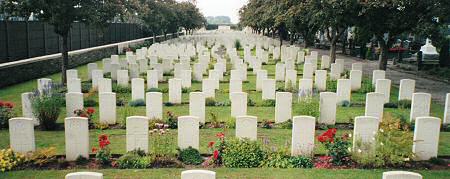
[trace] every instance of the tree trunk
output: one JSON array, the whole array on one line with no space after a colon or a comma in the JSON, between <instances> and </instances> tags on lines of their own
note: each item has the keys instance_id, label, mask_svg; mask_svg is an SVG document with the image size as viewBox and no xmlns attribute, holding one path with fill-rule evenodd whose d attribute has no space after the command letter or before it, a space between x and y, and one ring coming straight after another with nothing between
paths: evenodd
<instances>
[{"instance_id":1,"label":"tree trunk","mask_svg":"<svg viewBox=\"0 0 450 179\"><path fill-rule=\"evenodd\" d=\"M385 43L383 39L380 42L379 40L380 47L379 64L379 70L386 70L387 68L387 48L386 41Z\"/></svg>"},{"instance_id":2,"label":"tree trunk","mask_svg":"<svg viewBox=\"0 0 450 179\"><path fill-rule=\"evenodd\" d=\"M66 72L68 65L68 34L63 34L65 35L62 35L63 40L62 49L62 59L61 68L62 72L61 79L61 83L63 83L65 85L67 83Z\"/></svg>"},{"instance_id":3,"label":"tree trunk","mask_svg":"<svg viewBox=\"0 0 450 179\"><path fill-rule=\"evenodd\" d=\"M330 55L331 62L334 63L336 59L336 47L337 39L333 39L331 42Z\"/></svg>"}]
</instances>

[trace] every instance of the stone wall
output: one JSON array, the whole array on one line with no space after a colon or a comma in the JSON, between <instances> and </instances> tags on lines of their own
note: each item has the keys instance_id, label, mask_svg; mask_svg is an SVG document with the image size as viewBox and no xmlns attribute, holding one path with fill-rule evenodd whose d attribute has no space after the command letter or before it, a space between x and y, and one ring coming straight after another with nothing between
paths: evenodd
<instances>
[{"instance_id":1,"label":"stone wall","mask_svg":"<svg viewBox=\"0 0 450 179\"><path fill-rule=\"evenodd\" d=\"M38 57L42 59L36 60L30 59L29 63L24 62L24 63L16 65L11 65L4 68L0 68L0 88L15 84L34 79L59 72L61 71L61 54L56 55L52 55L40 57ZM69 54L69 69L92 62L108 57L113 54L117 54L118 50L117 45L101 48L97 48L93 50L89 50L85 52L73 53Z\"/></svg>"}]
</instances>

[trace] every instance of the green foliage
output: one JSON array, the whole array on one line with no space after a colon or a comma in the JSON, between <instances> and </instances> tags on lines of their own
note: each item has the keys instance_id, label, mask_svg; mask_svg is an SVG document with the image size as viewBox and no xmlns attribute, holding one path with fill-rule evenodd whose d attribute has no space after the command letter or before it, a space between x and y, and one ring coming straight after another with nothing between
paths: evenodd
<instances>
[{"instance_id":1,"label":"green foliage","mask_svg":"<svg viewBox=\"0 0 450 179\"><path fill-rule=\"evenodd\" d=\"M276 101L277 100L271 99L266 99L268 100L263 100L261 106L264 107L275 107Z\"/></svg>"},{"instance_id":2,"label":"green foliage","mask_svg":"<svg viewBox=\"0 0 450 179\"><path fill-rule=\"evenodd\" d=\"M326 88L327 90L326 91L332 92L336 92L337 88L337 80L335 80L327 79L326 85L327 83Z\"/></svg>"},{"instance_id":3,"label":"green foliage","mask_svg":"<svg viewBox=\"0 0 450 179\"><path fill-rule=\"evenodd\" d=\"M42 130L55 130L57 126L56 123L57 120L61 111L61 108L64 104L64 99L61 94L53 93L49 93L41 96L36 96L32 98L32 103L33 113L39 121L40 126Z\"/></svg>"},{"instance_id":4,"label":"green foliage","mask_svg":"<svg viewBox=\"0 0 450 179\"><path fill-rule=\"evenodd\" d=\"M42 166L44 166L52 162L56 161L56 148L54 147L49 147L47 148L41 148L37 150L27 157L28 162L34 163L33 164L33 165L41 167Z\"/></svg>"},{"instance_id":5,"label":"green foliage","mask_svg":"<svg viewBox=\"0 0 450 179\"><path fill-rule=\"evenodd\" d=\"M177 129L177 124L178 118L173 112L169 111L167 111L166 115L166 119L167 123L169 126L169 128L173 129Z\"/></svg>"},{"instance_id":6,"label":"green foliage","mask_svg":"<svg viewBox=\"0 0 450 179\"><path fill-rule=\"evenodd\" d=\"M318 98L314 97L309 97L304 99L299 103L299 107L294 110L298 110L299 114L302 115L312 116L316 118L318 118L320 113L319 108L320 110L320 102Z\"/></svg>"},{"instance_id":7,"label":"green foliage","mask_svg":"<svg viewBox=\"0 0 450 179\"><path fill-rule=\"evenodd\" d=\"M138 100L134 100L129 102L129 106L133 107L137 107L144 106L146 105L145 101L142 99L136 99Z\"/></svg>"},{"instance_id":8,"label":"green foliage","mask_svg":"<svg viewBox=\"0 0 450 179\"><path fill-rule=\"evenodd\" d=\"M276 152L269 153L267 159L265 159L262 165L263 167L280 168L311 168L313 167L313 163L311 159L306 157L300 156L291 156L287 155L283 152L278 151Z\"/></svg>"},{"instance_id":9,"label":"green foliage","mask_svg":"<svg viewBox=\"0 0 450 179\"><path fill-rule=\"evenodd\" d=\"M178 159L185 164L190 165L197 165L202 163L203 162L203 158L201 157L200 152L196 149L193 148L189 146L188 148L184 149L178 149Z\"/></svg>"},{"instance_id":10,"label":"green foliage","mask_svg":"<svg viewBox=\"0 0 450 179\"><path fill-rule=\"evenodd\" d=\"M150 138L151 138L149 146L151 146L149 150L151 154L157 157L174 157L176 153L176 151L174 151L173 144L174 146L173 141L176 139L173 139L171 135L171 131L168 129L169 125L160 125L157 128L150 131Z\"/></svg>"},{"instance_id":11,"label":"green foliage","mask_svg":"<svg viewBox=\"0 0 450 179\"><path fill-rule=\"evenodd\" d=\"M158 88L151 88L146 91L147 92L162 92L162 90Z\"/></svg>"},{"instance_id":12,"label":"green foliage","mask_svg":"<svg viewBox=\"0 0 450 179\"><path fill-rule=\"evenodd\" d=\"M79 165L85 165L89 163L89 159L80 155L80 156L77 157L75 161L76 164Z\"/></svg>"},{"instance_id":13,"label":"green foliage","mask_svg":"<svg viewBox=\"0 0 450 179\"><path fill-rule=\"evenodd\" d=\"M94 99L89 98L85 98L83 103L85 107L94 107L98 106L98 102Z\"/></svg>"},{"instance_id":14,"label":"green foliage","mask_svg":"<svg viewBox=\"0 0 450 179\"><path fill-rule=\"evenodd\" d=\"M240 44L240 40L236 39L234 43L234 48L236 48L236 50L240 50L242 47L241 42Z\"/></svg>"},{"instance_id":15,"label":"green foliage","mask_svg":"<svg viewBox=\"0 0 450 179\"><path fill-rule=\"evenodd\" d=\"M277 128L282 129L292 129L292 120L290 119L284 122L276 123L273 125Z\"/></svg>"},{"instance_id":16,"label":"green foliage","mask_svg":"<svg viewBox=\"0 0 450 179\"><path fill-rule=\"evenodd\" d=\"M398 104L398 108L404 109L408 109L411 108L411 100L399 100L397 104Z\"/></svg>"},{"instance_id":17,"label":"green foliage","mask_svg":"<svg viewBox=\"0 0 450 179\"><path fill-rule=\"evenodd\" d=\"M183 89L182 87L182 93L187 93L191 92L191 88L184 87Z\"/></svg>"},{"instance_id":18,"label":"green foliage","mask_svg":"<svg viewBox=\"0 0 450 179\"><path fill-rule=\"evenodd\" d=\"M385 103L384 106L384 108L398 108L398 103Z\"/></svg>"},{"instance_id":19,"label":"green foliage","mask_svg":"<svg viewBox=\"0 0 450 179\"><path fill-rule=\"evenodd\" d=\"M128 152L122 156L117 160L118 167L122 169L140 169L149 168L154 161L155 161L155 157L152 155L145 155L145 152L141 150L134 150Z\"/></svg>"},{"instance_id":20,"label":"green foliage","mask_svg":"<svg viewBox=\"0 0 450 179\"><path fill-rule=\"evenodd\" d=\"M90 89L91 91L92 85L91 83L84 82L82 83L81 84L81 92L84 93L89 93Z\"/></svg>"},{"instance_id":21,"label":"green foliage","mask_svg":"<svg viewBox=\"0 0 450 179\"><path fill-rule=\"evenodd\" d=\"M252 106L250 107L255 106L255 102L249 97L248 99L247 97L247 106Z\"/></svg>"},{"instance_id":22,"label":"green foliage","mask_svg":"<svg viewBox=\"0 0 450 179\"><path fill-rule=\"evenodd\" d=\"M214 98L208 97L210 98L206 98L205 101L205 105L208 106L216 106L216 102Z\"/></svg>"},{"instance_id":23,"label":"green foliage","mask_svg":"<svg viewBox=\"0 0 450 179\"><path fill-rule=\"evenodd\" d=\"M246 139L241 140L237 139L226 140L224 152L222 156L223 160L224 167L235 168L248 168L259 167L264 159L266 158L266 154L259 143L255 141L251 141Z\"/></svg>"},{"instance_id":24,"label":"green foliage","mask_svg":"<svg viewBox=\"0 0 450 179\"><path fill-rule=\"evenodd\" d=\"M123 93L121 94L131 93L131 87L127 86L123 86L115 84L113 84L112 89L113 92L116 93Z\"/></svg>"},{"instance_id":25,"label":"green foliage","mask_svg":"<svg viewBox=\"0 0 450 179\"><path fill-rule=\"evenodd\" d=\"M116 106L126 106L124 105L128 102L126 100L122 98L118 98L116 101Z\"/></svg>"},{"instance_id":26,"label":"green foliage","mask_svg":"<svg viewBox=\"0 0 450 179\"><path fill-rule=\"evenodd\" d=\"M7 148L9 149L1 149L0 152L0 171L3 172L12 170L16 168L25 163L25 156L22 154L14 152L11 148Z\"/></svg>"},{"instance_id":27,"label":"green foliage","mask_svg":"<svg viewBox=\"0 0 450 179\"><path fill-rule=\"evenodd\" d=\"M363 79L362 82L361 87L357 92L357 93L366 94L372 92L376 91L375 90L374 86L373 86L371 81L368 79Z\"/></svg>"},{"instance_id":28,"label":"green foliage","mask_svg":"<svg viewBox=\"0 0 450 179\"><path fill-rule=\"evenodd\" d=\"M413 134L409 130L409 126L402 124L401 120L397 118L393 118L390 114L384 116L383 120L380 124L380 128L375 138L375 143L374 150L367 152L360 149L365 145L363 144L358 144L355 148L352 155L352 159L361 166L366 168L379 167L399 167L404 166L405 162L413 159L413 154L411 148L413 141Z\"/></svg>"}]
</instances>

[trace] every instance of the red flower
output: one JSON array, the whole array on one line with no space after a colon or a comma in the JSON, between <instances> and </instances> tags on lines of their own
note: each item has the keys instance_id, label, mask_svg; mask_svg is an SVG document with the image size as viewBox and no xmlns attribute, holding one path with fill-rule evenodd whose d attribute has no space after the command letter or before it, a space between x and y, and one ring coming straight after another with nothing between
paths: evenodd
<instances>
[{"instance_id":1,"label":"red flower","mask_svg":"<svg viewBox=\"0 0 450 179\"><path fill-rule=\"evenodd\" d=\"M4 102L2 101L0 101L0 107L3 107L4 106Z\"/></svg>"},{"instance_id":2,"label":"red flower","mask_svg":"<svg viewBox=\"0 0 450 179\"><path fill-rule=\"evenodd\" d=\"M212 141L208 143L208 148L214 147L212 146L216 143L213 141Z\"/></svg>"},{"instance_id":3,"label":"red flower","mask_svg":"<svg viewBox=\"0 0 450 179\"><path fill-rule=\"evenodd\" d=\"M4 106L8 108L13 108L14 106L15 105L11 102L6 102L5 101Z\"/></svg>"},{"instance_id":4,"label":"red flower","mask_svg":"<svg viewBox=\"0 0 450 179\"><path fill-rule=\"evenodd\" d=\"M108 140L108 136L106 134L103 134L99 135L99 140Z\"/></svg>"},{"instance_id":5,"label":"red flower","mask_svg":"<svg viewBox=\"0 0 450 179\"><path fill-rule=\"evenodd\" d=\"M108 136L104 134L103 134L99 136L99 145L101 149L102 149L111 143L110 142L108 139Z\"/></svg>"},{"instance_id":6,"label":"red flower","mask_svg":"<svg viewBox=\"0 0 450 179\"><path fill-rule=\"evenodd\" d=\"M95 153L97 150L97 148L93 147L92 149L92 153Z\"/></svg>"},{"instance_id":7,"label":"red flower","mask_svg":"<svg viewBox=\"0 0 450 179\"><path fill-rule=\"evenodd\" d=\"M222 132L219 133L218 134L217 132L216 137L223 138L224 138L224 133Z\"/></svg>"},{"instance_id":8,"label":"red flower","mask_svg":"<svg viewBox=\"0 0 450 179\"><path fill-rule=\"evenodd\" d=\"M217 160L219 155L219 151L217 150L216 149L213 153L213 157L216 161Z\"/></svg>"},{"instance_id":9,"label":"red flower","mask_svg":"<svg viewBox=\"0 0 450 179\"><path fill-rule=\"evenodd\" d=\"M80 115L79 113L79 117L88 117L85 113L81 113Z\"/></svg>"},{"instance_id":10,"label":"red flower","mask_svg":"<svg viewBox=\"0 0 450 179\"><path fill-rule=\"evenodd\" d=\"M95 111L95 109L90 107L91 108L87 108L87 113L90 115L94 113Z\"/></svg>"}]
</instances>

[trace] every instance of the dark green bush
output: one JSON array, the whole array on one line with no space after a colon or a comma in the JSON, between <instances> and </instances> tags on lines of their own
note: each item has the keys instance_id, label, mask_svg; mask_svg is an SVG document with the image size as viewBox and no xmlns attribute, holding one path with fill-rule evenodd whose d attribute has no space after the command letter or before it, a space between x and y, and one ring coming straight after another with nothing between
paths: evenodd
<instances>
[{"instance_id":1,"label":"dark green bush","mask_svg":"<svg viewBox=\"0 0 450 179\"><path fill-rule=\"evenodd\" d=\"M39 121L40 126L42 130L55 130L57 126L56 123L57 120L61 111L61 107L64 105L64 101L65 101L61 94L55 93L50 93L42 96L37 96L32 98L32 103L33 113Z\"/></svg>"},{"instance_id":2,"label":"dark green bush","mask_svg":"<svg viewBox=\"0 0 450 179\"><path fill-rule=\"evenodd\" d=\"M305 157L301 156L290 157L290 162L294 169L295 168L312 168L314 165L312 159L310 158Z\"/></svg>"},{"instance_id":3,"label":"dark green bush","mask_svg":"<svg viewBox=\"0 0 450 179\"><path fill-rule=\"evenodd\" d=\"M272 99L267 99L269 100L263 100L261 106L264 107L275 107L276 101Z\"/></svg>"},{"instance_id":4,"label":"dark green bush","mask_svg":"<svg viewBox=\"0 0 450 179\"><path fill-rule=\"evenodd\" d=\"M241 42L240 44L240 40L235 40L234 44L234 48L235 47L237 51L241 49L242 47Z\"/></svg>"},{"instance_id":5,"label":"dark green bush","mask_svg":"<svg viewBox=\"0 0 450 179\"><path fill-rule=\"evenodd\" d=\"M328 79L326 83L326 87L327 89L326 91L332 92L336 92L337 88L337 80L334 80Z\"/></svg>"},{"instance_id":6,"label":"dark green bush","mask_svg":"<svg viewBox=\"0 0 450 179\"><path fill-rule=\"evenodd\" d=\"M124 86L113 84L112 89L113 92L118 93L131 93L131 87L127 86Z\"/></svg>"},{"instance_id":7,"label":"dark green bush","mask_svg":"<svg viewBox=\"0 0 450 179\"><path fill-rule=\"evenodd\" d=\"M206 98L205 101L205 105L208 106L216 106L216 102L214 98Z\"/></svg>"},{"instance_id":8,"label":"dark green bush","mask_svg":"<svg viewBox=\"0 0 450 179\"><path fill-rule=\"evenodd\" d=\"M157 88L151 88L146 91L147 92L161 92L161 89Z\"/></svg>"},{"instance_id":9,"label":"dark green bush","mask_svg":"<svg viewBox=\"0 0 450 179\"><path fill-rule=\"evenodd\" d=\"M125 99L121 98L118 98L116 101L116 106L125 106L126 102L127 103Z\"/></svg>"},{"instance_id":10,"label":"dark green bush","mask_svg":"<svg viewBox=\"0 0 450 179\"><path fill-rule=\"evenodd\" d=\"M188 88L184 87L186 88L182 88L182 93L188 93L192 91L190 90L192 89Z\"/></svg>"},{"instance_id":11,"label":"dark green bush","mask_svg":"<svg viewBox=\"0 0 450 179\"><path fill-rule=\"evenodd\" d=\"M177 129L177 124L178 118L173 112L169 111L165 114L167 114L167 120L166 118L167 123L169 126L169 128L173 129Z\"/></svg>"},{"instance_id":12,"label":"dark green bush","mask_svg":"<svg viewBox=\"0 0 450 179\"><path fill-rule=\"evenodd\" d=\"M374 86L372 84L371 80L367 79L363 79L362 81L361 88L356 92L359 93L365 94L367 93L374 92L375 90Z\"/></svg>"},{"instance_id":13,"label":"dark green bush","mask_svg":"<svg viewBox=\"0 0 450 179\"><path fill-rule=\"evenodd\" d=\"M201 156L199 151L198 150L191 147L189 147L185 149L178 149L178 159L183 163L189 165L197 165L202 163L203 162L203 158Z\"/></svg>"},{"instance_id":14,"label":"dark green bush","mask_svg":"<svg viewBox=\"0 0 450 179\"><path fill-rule=\"evenodd\" d=\"M339 106L344 107L351 107L352 105L350 101L346 100L345 100L341 102L340 101Z\"/></svg>"},{"instance_id":15,"label":"dark green bush","mask_svg":"<svg viewBox=\"0 0 450 179\"><path fill-rule=\"evenodd\" d=\"M164 106L170 107L168 106L174 106L176 104L169 102L164 102Z\"/></svg>"},{"instance_id":16,"label":"dark green bush","mask_svg":"<svg viewBox=\"0 0 450 179\"><path fill-rule=\"evenodd\" d=\"M94 107L98 106L98 102L93 99L87 98L85 98L83 104L84 102L84 107Z\"/></svg>"},{"instance_id":17,"label":"dark green bush","mask_svg":"<svg viewBox=\"0 0 450 179\"><path fill-rule=\"evenodd\" d=\"M263 162L263 167L282 168L312 168L313 164L312 159L306 157L300 156L291 156L287 155L283 152L273 152L268 155L267 159Z\"/></svg>"},{"instance_id":18,"label":"dark green bush","mask_svg":"<svg viewBox=\"0 0 450 179\"><path fill-rule=\"evenodd\" d=\"M134 100L129 102L129 106L134 107L144 106L146 105L144 100L142 99L136 99L138 100Z\"/></svg>"},{"instance_id":19,"label":"dark green bush","mask_svg":"<svg viewBox=\"0 0 450 179\"><path fill-rule=\"evenodd\" d=\"M92 85L91 83L84 82L82 83L81 84L81 89L82 93L89 93L90 89L91 91Z\"/></svg>"},{"instance_id":20,"label":"dark green bush","mask_svg":"<svg viewBox=\"0 0 450 179\"><path fill-rule=\"evenodd\" d=\"M247 101L247 106L255 106L255 102L250 98L248 98Z\"/></svg>"},{"instance_id":21,"label":"dark green bush","mask_svg":"<svg viewBox=\"0 0 450 179\"><path fill-rule=\"evenodd\" d=\"M319 108L320 110L320 102L319 98L314 97L314 98L309 97L309 98L304 99L299 103L299 107L293 109L300 115L304 115L311 116L318 118L320 113Z\"/></svg>"},{"instance_id":22,"label":"dark green bush","mask_svg":"<svg viewBox=\"0 0 450 179\"><path fill-rule=\"evenodd\" d=\"M222 156L223 160L224 167L235 168L248 168L259 167L266 157L266 154L259 143L256 141L252 141L245 139L241 140L237 139L231 139L226 142L224 151Z\"/></svg>"},{"instance_id":23,"label":"dark green bush","mask_svg":"<svg viewBox=\"0 0 450 179\"><path fill-rule=\"evenodd\" d=\"M398 104L398 108L408 109L411 108L411 100L399 100L397 104Z\"/></svg>"},{"instance_id":24,"label":"dark green bush","mask_svg":"<svg viewBox=\"0 0 450 179\"><path fill-rule=\"evenodd\" d=\"M398 108L398 104L396 103L385 103L384 106L384 108Z\"/></svg>"}]
</instances>

